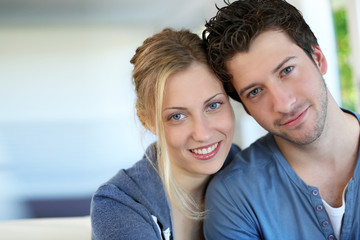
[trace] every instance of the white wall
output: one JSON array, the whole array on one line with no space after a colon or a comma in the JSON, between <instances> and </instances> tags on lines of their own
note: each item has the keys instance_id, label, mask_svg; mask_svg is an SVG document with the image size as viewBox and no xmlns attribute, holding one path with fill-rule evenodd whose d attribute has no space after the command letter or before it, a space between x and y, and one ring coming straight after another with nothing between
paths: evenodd
<instances>
[{"instance_id":1,"label":"white wall","mask_svg":"<svg viewBox=\"0 0 360 240\"><path fill-rule=\"evenodd\" d=\"M175 6L168 3L141 1L129 3L132 9L137 3L144 12L138 11L134 14L127 13L132 20L125 25L118 21L118 14L124 9L111 9L112 5L119 7L118 2L104 1L104 7L94 1L89 2L89 12L84 1L74 5L78 7L86 6L84 12L80 17L70 11L69 18L64 19L56 12L54 20L48 12L43 16L36 17L36 8L26 5L30 9L21 8L12 15L2 10L10 6L9 10L19 6L0 2L0 163L0 188L2 192L0 199L0 220L29 217L29 213L24 202L32 199L90 197L98 186L110 178L121 168L127 168L140 159L149 143L154 141L155 137L149 133L145 133L135 114L134 102L135 97L131 79L132 66L129 62L137 47L149 36L167 26L178 28L187 27L199 33L205 20L204 15L215 12L214 1L197 11L201 6L201 1L184 1ZM54 11L47 2L46 7L41 8L41 0L36 0L40 16L45 10ZM60 13L70 8L71 0L59 5ZM97 14L93 4L97 5L99 12L109 12L110 17ZM171 5L172 17L166 10ZM154 13L164 14L163 18ZM31 21L25 22L28 17ZM186 8L191 5L191 10ZM95 19L91 19L91 13Z\"/></svg>"},{"instance_id":2,"label":"white wall","mask_svg":"<svg viewBox=\"0 0 360 240\"><path fill-rule=\"evenodd\" d=\"M289 0L288 2L292 4L296 7L302 12L305 19L317 38L320 46L327 60L328 64L328 70L324 77L328 87L333 96L339 105L341 105L339 74L337 59L336 41L335 36L333 18L332 19L330 0Z\"/></svg>"},{"instance_id":3,"label":"white wall","mask_svg":"<svg viewBox=\"0 0 360 240\"><path fill-rule=\"evenodd\" d=\"M146 134L142 147L142 128L136 120L134 109L134 93L131 81L131 66L129 61L136 48L150 33L143 30L113 27L53 27L49 26L35 27L0 27L0 70L1 74L0 103L0 186L2 193L0 200L0 220L27 216L26 212L20 211L24 200L38 198L73 197L89 196L95 191L96 187L116 173L118 169L130 166L142 157L144 149L154 138ZM2 202L12 203L12 208Z\"/></svg>"},{"instance_id":4,"label":"white wall","mask_svg":"<svg viewBox=\"0 0 360 240\"><path fill-rule=\"evenodd\" d=\"M151 27L113 25L49 24L32 25L28 24L18 25L0 25L0 188L2 192L0 199L0 220L28 217L23 201L35 198L78 197L91 195L99 185L115 174L118 169L128 167L141 158L144 148L154 139L150 134L145 136L143 146L141 142L142 128L136 119L134 111L134 94L130 79L132 66L129 62L136 48L145 39L164 25L158 24ZM252 118L245 114L239 103L233 103L237 121L235 142L244 148L265 132ZM313 26L328 60L330 50L323 47L331 37L331 23L327 31L318 31L319 26ZM316 17L312 18L313 23L320 18L330 21L327 7L319 6L316 11ZM206 9L213 16L215 9L212 2ZM202 18L198 27L191 27L195 31L200 31L204 22ZM314 14L308 4L305 9L310 13L304 15L308 17ZM330 80L329 76L337 73L327 73L326 80Z\"/></svg>"},{"instance_id":5,"label":"white wall","mask_svg":"<svg viewBox=\"0 0 360 240\"><path fill-rule=\"evenodd\" d=\"M358 90L360 89L360 67L359 69L360 61L360 1L356 0L346 0L346 4L345 4L348 15L348 28L351 47L350 62L352 66L353 74L353 79ZM356 106L358 112L360 109L360 97L357 91L357 99Z\"/></svg>"}]
</instances>

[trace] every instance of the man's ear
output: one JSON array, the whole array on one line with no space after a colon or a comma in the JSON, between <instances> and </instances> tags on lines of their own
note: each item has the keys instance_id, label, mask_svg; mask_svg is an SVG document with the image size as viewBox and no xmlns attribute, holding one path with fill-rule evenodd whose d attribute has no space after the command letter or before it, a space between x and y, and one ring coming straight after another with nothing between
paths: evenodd
<instances>
[{"instance_id":1,"label":"man's ear","mask_svg":"<svg viewBox=\"0 0 360 240\"><path fill-rule=\"evenodd\" d=\"M313 46L313 51L312 55L313 59L319 70L322 75L326 74L327 70L327 61L322 51L319 46L315 46L314 48Z\"/></svg>"}]
</instances>

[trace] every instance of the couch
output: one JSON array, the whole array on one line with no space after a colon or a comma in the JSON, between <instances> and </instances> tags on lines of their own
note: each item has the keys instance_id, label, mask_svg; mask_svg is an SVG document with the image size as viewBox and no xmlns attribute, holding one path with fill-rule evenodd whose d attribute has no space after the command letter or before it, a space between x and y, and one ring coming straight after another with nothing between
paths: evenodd
<instances>
[{"instance_id":1,"label":"couch","mask_svg":"<svg viewBox=\"0 0 360 240\"><path fill-rule=\"evenodd\" d=\"M89 216L85 216L83 217L73 217L51 218L39 218L3 221L0 221L0 239L3 240L71 240L91 240L91 225Z\"/></svg>"}]
</instances>

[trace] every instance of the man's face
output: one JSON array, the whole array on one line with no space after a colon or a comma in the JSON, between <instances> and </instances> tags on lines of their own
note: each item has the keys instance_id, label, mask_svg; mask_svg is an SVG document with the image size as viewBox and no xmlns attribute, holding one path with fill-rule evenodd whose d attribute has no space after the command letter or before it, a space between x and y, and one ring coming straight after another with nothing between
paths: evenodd
<instances>
[{"instance_id":1,"label":"man's face","mask_svg":"<svg viewBox=\"0 0 360 240\"><path fill-rule=\"evenodd\" d=\"M326 73L327 65L325 58L319 47L315 47L312 56L314 61L282 31L267 31L262 33L257 37L253 41L248 52L243 52L235 54L226 64L226 68L233 77L232 82L246 109L263 128L277 136L293 143L303 145L308 144L316 140L321 134L324 127L327 113L327 89L323 79L322 75Z\"/></svg>"}]
</instances>

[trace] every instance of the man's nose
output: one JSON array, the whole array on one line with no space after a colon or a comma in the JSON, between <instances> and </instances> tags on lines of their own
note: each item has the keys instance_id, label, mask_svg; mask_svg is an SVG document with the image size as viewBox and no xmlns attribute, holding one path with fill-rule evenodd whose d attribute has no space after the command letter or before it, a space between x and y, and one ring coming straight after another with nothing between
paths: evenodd
<instances>
[{"instance_id":1,"label":"man's nose","mask_svg":"<svg viewBox=\"0 0 360 240\"><path fill-rule=\"evenodd\" d=\"M292 105L296 102L296 98L291 89L283 84L277 84L271 86L271 90L272 102L274 110L275 111L281 113L286 113L284 114L291 112L292 108Z\"/></svg>"}]
</instances>

